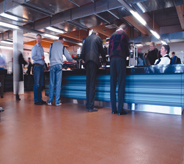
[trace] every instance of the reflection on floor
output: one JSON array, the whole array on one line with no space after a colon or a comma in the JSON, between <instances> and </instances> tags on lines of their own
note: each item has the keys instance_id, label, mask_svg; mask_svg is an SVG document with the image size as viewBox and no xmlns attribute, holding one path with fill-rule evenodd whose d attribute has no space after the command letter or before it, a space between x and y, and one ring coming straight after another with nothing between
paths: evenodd
<instances>
[{"instance_id":1,"label":"reflection on floor","mask_svg":"<svg viewBox=\"0 0 184 164\"><path fill-rule=\"evenodd\" d=\"M85 106L68 104L64 104L60 107L50 106L35 106L33 103L33 92L28 92L21 96L21 102L16 102L12 93L5 93L4 98L0 100L0 104L5 110L2 114L2 119L0 123L0 164L178 164L182 163L183 150L184 144L184 116L168 115L133 111L125 116L112 115L110 109L102 108L96 113L89 113L85 110ZM44 96L44 100L48 99Z\"/></svg>"}]
</instances>

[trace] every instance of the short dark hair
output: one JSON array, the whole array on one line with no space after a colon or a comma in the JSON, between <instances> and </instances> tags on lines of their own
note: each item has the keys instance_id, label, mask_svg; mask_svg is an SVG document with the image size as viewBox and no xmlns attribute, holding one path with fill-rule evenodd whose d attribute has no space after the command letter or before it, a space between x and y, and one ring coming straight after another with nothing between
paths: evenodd
<instances>
[{"instance_id":1,"label":"short dark hair","mask_svg":"<svg viewBox=\"0 0 184 164\"><path fill-rule=\"evenodd\" d=\"M150 45L153 45L155 48L155 42L151 42Z\"/></svg>"},{"instance_id":2,"label":"short dark hair","mask_svg":"<svg viewBox=\"0 0 184 164\"><path fill-rule=\"evenodd\" d=\"M175 54L175 52L172 52L172 54Z\"/></svg>"},{"instance_id":3,"label":"short dark hair","mask_svg":"<svg viewBox=\"0 0 184 164\"><path fill-rule=\"evenodd\" d=\"M59 40L63 40L64 39L61 35L59 38Z\"/></svg>"},{"instance_id":4,"label":"short dark hair","mask_svg":"<svg viewBox=\"0 0 184 164\"><path fill-rule=\"evenodd\" d=\"M126 24L122 24L116 29L118 29L122 28L123 30L127 29L127 25Z\"/></svg>"},{"instance_id":5,"label":"short dark hair","mask_svg":"<svg viewBox=\"0 0 184 164\"><path fill-rule=\"evenodd\" d=\"M168 55L170 52L170 46L168 45L163 45L161 46L165 46L164 47L167 52Z\"/></svg>"},{"instance_id":6,"label":"short dark hair","mask_svg":"<svg viewBox=\"0 0 184 164\"><path fill-rule=\"evenodd\" d=\"M40 36L42 39L42 35L41 34L37 34L36 36Z\"/></svg>"}]
</instances>

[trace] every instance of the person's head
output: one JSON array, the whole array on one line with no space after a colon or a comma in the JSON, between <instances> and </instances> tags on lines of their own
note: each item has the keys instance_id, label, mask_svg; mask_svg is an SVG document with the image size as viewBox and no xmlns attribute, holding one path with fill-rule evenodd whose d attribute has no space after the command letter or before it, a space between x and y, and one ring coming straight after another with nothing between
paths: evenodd
<instances>
[{"instance_id":1,"label":"person's head","mask_svg":"<svg viewBox=\"0 0 184 164\"><path fill-rule=\"evenodd\" d=\"M137 49L138 53L142 52L143 47L141 46L137 47Z\"/></svg>"},{"instance_id":2,"label":"person's head","mask_svg":"<svg viewBox=\"0 0 184 164\"><path fill-rule=\"evenodd\" d=\"M94 34L99 35L98 31L94 29L93 28L93 32L91 33L96 33Z\"/></svg>"},{"instance_id":3,"label":"person's head","mask_svg":"<svg viewBox=\"0 0 184 164\"><path fill-rule=\"evenodd\" d=\"M40 45L42 40L42 38L41 34L37 34L36 39L38 44Z\"/></svg>"},{"instance_id":4,"label":"person's head","mask_svg":"<svg viewBox=\"0 0 184 164\"><path fill-rule=\"evenodd\" d=\"M28 59L28 62L31 62L30 56Z\"/></svg>"},{"instance_id":5,"label":"person's head","mask_svg":"<svg viewBox=\"0 0 184 164\"><path fill-rule=\"evenodd\" d=\"M176 56L175 55L175 52L172 52L172 57Z\"/></svg>"},{"instance_id":6,"label":"person's head","mask_svg":"<svg viewBox=\"0 0 184 164\"><path fill-rule=\"evenodd\" d=\"M127 33L127 25L126 24L122 24L116 29L118 30L122 30Z\"/></svg>"},{"instance_id":7,"label":"person's head","mask_svg":"<svg viewBox=\"0 0 184 164\"><path fill-rule=\"evenodd\" d=\"M63 44L64 43L64 39L61 35L59 38L59 41Z\"/></svg>"},{"instance_id":8,"label":"person's head","mask_svg":"<svg viewBox=\"0 0 184 164\"><path fill-rule=\"evenodd\" d=\"M153 51L155 48L155 43L153 42L151 42L150 47L150 51Z\"/></svg>"},{"instance_id":9,"label":"person's head","mask_svg":"<svg viewBox=\"0 0 184 164\"><path fill-rule=\"evenodd\" d=\"M167 54L169 54L170 50L170 49L169 45L162 45L161 49L160 54L163 56Z\"/></svg>"}]
</instances>

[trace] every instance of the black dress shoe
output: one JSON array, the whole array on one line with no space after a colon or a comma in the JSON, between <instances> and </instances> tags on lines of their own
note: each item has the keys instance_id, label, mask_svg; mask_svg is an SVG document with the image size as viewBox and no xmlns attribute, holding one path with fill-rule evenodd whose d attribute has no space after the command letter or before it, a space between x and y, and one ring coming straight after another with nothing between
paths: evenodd
<instances>
[{"instance_id":1,"label":"black dress shoe","mask_svg":"<svg viewBox=\"0 0 184 164\"><path fill-rule=\"evenodd\" d=\"M124 110L120 111L122 112L118 112L118 115L124 115L128 114L128 112Z\"/></svg>"},{"instance_id":2,"label":"black dress shoe","mask_svg":"<svg viewBox=\"0 0 184 164\"><path fill-rule=\"evenodd\" d=\"M117 111L112 111L112 114L117 114L119 112Z\"/></svg>"},{"instance_id":3,"label":"black dress shoe","mask_svg":"<svg viewBox=\"0 0 184 164\"><path fill-rule=\"evenodd\" d=\"M40 101L43 105L47 105L46 101L42 101L44 100Z\"/></svg>"},{"instance_id":4,"label":"black dress shoe","mask_svg":"<svg viewBox=\"0 0 184 164\"><path fill-rule=\"evenodd\" d=\"M88 112L97 112L99 110L96 108L92 108L94 109L89 109Z\"/></svg>"},{"instance_id":5,"label":"black dress shoe","mask_svg":"<svg viewBox=\"0 0 184 164\"><path fill-rule=\"evenodd\" d=\"M16 95L16 101L20 101L21 100L19 96L20 95Z\"/></svg>"},{"instance_id":6,"label":"black dress shoe","mask_svg":"<svg viewBox=\"0 0 184 164\"><path fill-rule=\"evenodd\" d=\"M34 104L36 105L43 105L41 101L39 101Z\"/></svg>"}]
</instances>

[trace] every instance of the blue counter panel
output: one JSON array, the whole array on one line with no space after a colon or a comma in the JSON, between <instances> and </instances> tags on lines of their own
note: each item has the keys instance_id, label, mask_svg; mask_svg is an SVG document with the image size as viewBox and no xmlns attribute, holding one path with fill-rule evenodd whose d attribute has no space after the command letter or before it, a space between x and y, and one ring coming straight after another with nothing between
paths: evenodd
<instances>
[{"instance_id":1,"label":"blue counter panel","mask_svg":"<svg viewBox=\"0 0 184 164\"><path fill-rule=\"evenodd\" d=\"M127 75L126 79L125 98L125 102L128 103L146 104L155 105L171 106L178 107L184 107L184 78L183 74L134 74L132 75ZM86 75L68 75L63 76L61 96L62 97L74 99L86 99ZM95 99L101 101L110 101L110 75L98 75L96 82L96 90ZM49 85L49 77L46 75L45 80L46 95L48 95Z\"/></svg>"}]
</instances>

